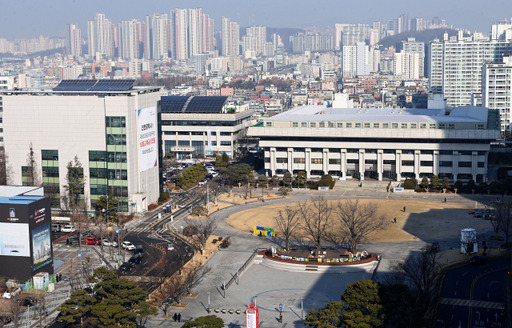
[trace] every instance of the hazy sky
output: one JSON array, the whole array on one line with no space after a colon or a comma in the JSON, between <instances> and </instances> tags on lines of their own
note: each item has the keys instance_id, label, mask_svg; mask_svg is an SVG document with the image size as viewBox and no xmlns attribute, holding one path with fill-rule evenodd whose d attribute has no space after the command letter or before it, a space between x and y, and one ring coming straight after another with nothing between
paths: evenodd
<instances>
[{"instance_id":1,"label":"hazy sky","mask_svg":"<svg viewBox=\"0 0 512 328\"><path fill-rule=\"evenodd\" d=\"M10 39L36 37L40 35L49 36L64 36L65 24L70 23L78 24L82 29L83 36L87 37L86 21L91 20L96 12L103 12L114 23L131 18L142 19L145 15L153 13L168 13L171 8L189 8L202 7L205 13L209 13L215 20L216 29L220 29L220 17L225 16L239 22L241 26L247 26L253 23L270 27L301 27L314 26L323 27L337 23L368 23L379 21L386 23L402 14L430 19L436 16L447 20L448 24L469 29L473 31L489 32L491 24L495 21L512 18L512 0L493 0L489 1L475 0L332 0L260 0L256 1L240 0L176 0L172 1L154 0L0 0L0 37Z\"/></svg>"}]
</instances>

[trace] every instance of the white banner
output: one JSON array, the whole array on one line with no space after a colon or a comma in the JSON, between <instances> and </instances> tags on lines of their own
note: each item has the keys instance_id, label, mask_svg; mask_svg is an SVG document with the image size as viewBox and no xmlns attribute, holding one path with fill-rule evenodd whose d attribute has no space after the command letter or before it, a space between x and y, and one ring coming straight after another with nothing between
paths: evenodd
<instances>
[{"instance_id":1,"label":"white banner","mask_svg":"<svg viewBox=\"0 0 512 328\"><path fill-rule=\"evenodd\" d=\"M139 168L140 172L158 166L158 153L157 146L158 148L157 137L157 112L156 107L150 107L138 110L139 146Z\"/></svg>"},{"instance_id":2,"label":"white banner","mask_svg":"<svg viewBox=\"0 0 512 328\"><path fill-rule=\"evenodd\" d=\"M29 237L29 225L21 223L0 223L0 255L9 256L21 256L28 257L30 256Z\"/></svg>"}]
</instances>

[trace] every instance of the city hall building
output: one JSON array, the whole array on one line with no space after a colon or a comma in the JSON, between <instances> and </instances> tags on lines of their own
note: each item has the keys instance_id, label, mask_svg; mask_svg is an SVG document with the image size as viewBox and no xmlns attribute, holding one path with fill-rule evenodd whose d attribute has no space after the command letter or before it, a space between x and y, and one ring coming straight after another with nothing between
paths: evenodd
<instances>
[{"instance_id":1,"label":"city hall building","mask_svg":"<svg viewBox=\"0 0 512 328\"><path fill-rule=\"evenodd\" d=\"M82 166L85 184L81 197L87 205L87 209L94 209L97 199L105 194L114 195L119 202L118 212L139 212L147 210L147 206L159 198L159 150L160 144L157 103L163 93L160 87L134 87L134 80L64 80L55 88L47 90L0 91L3 104L3 139L10 184L21 185L31 184L33 179L29 176L28 155L32 146L37 181L44 187L46 194L52 197L52 207L67 208L61 198L66 195L68 163L74 163L76 157Z\"/></svg>"},{"instance_id":2,"label":"city hall building","mask_svg":"<svg viewBox=\"0 0 512 328\"><path fill-rule=\"evenodd\" d=\"M449 111L434 109L351 109L329 108L322 106L302 106L264 120L248 130L248 136L259 138L259 146L264 149L265 167L268 175L281 174L287 171L295 175L300 171L305 171L308 177L318 177L327 174L344 179L351 178L363 179L369 177L381 180L385 178L399 181L409 177L419 179L437 174L441 179L447 176L452 182L458 180L467 181L472 179L477 183L487 181L487 160L491 142L500 137L498 112L481 107L460 107Z\"/></svg>"}]
</instances>

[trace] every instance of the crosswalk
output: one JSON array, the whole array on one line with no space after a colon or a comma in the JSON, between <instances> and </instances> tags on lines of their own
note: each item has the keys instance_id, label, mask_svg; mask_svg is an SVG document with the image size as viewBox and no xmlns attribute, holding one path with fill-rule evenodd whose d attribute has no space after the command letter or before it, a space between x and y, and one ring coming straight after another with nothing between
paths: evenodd
<instances>
[{"instance_id":1,"label":"crosswalk","mask_svg":"<svg viewBox=\"0 0 512 328\"><path fill-rule=\"evenodd\" d=\"M463 306L476 307L484 308L497 309L503 309L504 307L504 303L501 303L485 301L470 300L464 299L446 298L442 298L440 303L442 304L453 305Z\"/></svg>"},{"instance_id":2,"label":"crosswalk","mask_svg":"<svg viewBox=\"0 0 512 328\"><path fill-rule=\"evenodd\" d=\"M169 230L166 229L168 228L160 228L156 229L152 227L148 227L140 226L141 227L137 227L130 229L130 232L137 232L135 233L145 232L150 233L155 232L160 233L164 233Z\"/></svg>"}]
</instances>

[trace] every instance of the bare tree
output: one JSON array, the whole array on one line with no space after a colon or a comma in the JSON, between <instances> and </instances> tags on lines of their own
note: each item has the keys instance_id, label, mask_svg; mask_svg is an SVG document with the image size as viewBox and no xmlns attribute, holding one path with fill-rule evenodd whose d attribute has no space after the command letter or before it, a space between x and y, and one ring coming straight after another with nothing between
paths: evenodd
<instances>
[{"instance_id":1,"label":"bare tree","mask_svg":"<svg viewBox=\"0 0 512 328\"><path fill-rule=\"evenodd\" d=\"M496 220L498 225L501 230L505 235L505 243L508 248L510 236L512 233L512 203L510 202L501 201L495 205L496 216Z\"/></svg>"},{"instance_id":2,"label":"bare tree","mask_svg":"<svg viewBox=\"0 0 512 328\"><path fill-rule=\"evenodd\" d=\"M298 206L299 216L301 220L303 230L306 238L310 240L314 245L316 249L316 254L320 253L321 243L327 239L329 235L329 229L331 222L332 207L326 200L321 197L319 197L307 202L299 202Z\"/></svg>"},{"instance_id":3,"label":"bare tree","mask_svg":"<svg viewBox=\"0 0 512 328\"><path fill-rule=\"evenodd\" d=\"M40 185L39 176L37 172L37 164L35 158L35 154L33 148L32 141L29 146L29 152L27 155L27 163L25 175L27 185L35 186L39 186Z\"/></svg>"},{"instance_id":4,"label":"bare tree","mask_svg":"<svg viewBox=\"0 0 512 328\"><path fill-rule=\"evenodd\" d=\"M377 214L378 206L374 203L368 203L362 204L357 200L347 200L343 201L339 200L333 210L333 212L339 224L334 235L338 235L342 239L350 244L352 253L357 252L357 245L372 233L383 229L385 224L385 217Z\"/></svg>"},{"instance_id":5,"label":"bare tree","mask_svg":"<svg viewBox=\"0 0 512 328\"><path fill-rule=\"evenodd\" d=\"M192 227L191 229L194 233L190 236L196 247L201 250L201 255L205 247L208 239L216 228L217 224L213 218L208 218L201 220L188 220L188 225Z\"/></svg>"},{"instance_id":6,"label":"bare tree","mask_svg":"<svg viewBox=\"0 0 512 328\"><path fill-rule=\"evenodd\" d=\"M410 256L405 262L398 263L394 266L394 270L398 272L405 281L412 285L416 293L418 304L423 304L425 307L425 313L428 313L434 303L435 297L440 281L441 273L440 275L439 262L440 254L436 249L427 248L418 254Z\"/></svg>"},{"instance_id":7,"label":"bare tree","mask_svg":"<svg viewBox=\"0 0 512 328\"><path fill-rule=\"evenodd\" d=\"M22 299L20 295L19 294L15 296L13 296L7 300L6 312L11 319L13 324L14 328L18 328L20 323L20 316L22 312L23 309L22 304Z\"/></svg>"},{"instance_id":8,"label":"bare tree","mask_svg":"<svg viewBox=\"0 0 512 328\"><path fill-rule=\"evenodd\" d=\"M12 183L12 167L9 165L8 160L8 156L6 152L5 151L4 147L0 147L0 185L11 185Z\"/></svg>"},{"instance_id":9,"label":"bare tree","mask_svg":"<svg viewBox=\"0 0 512 328\"><path fill-rule=\"evenodd\" d=\"M295 208L289 207L287 206L284 210L279 208L277 215L274 217L278 232L284 237L285 241L285 249L288 250L289 246L289 240L293 237L297 230L300 226L299 210Z\"/></svg>"},{"instance_id":10,"label":"bare tree","mask_svg":"<svg viewBox=\"0 0 512 328\"><path fill-rule=\"evenodd\" d=\"M199 264L190 264L183 270L181 274L177 272L170 277L166 281L161 288L161 294L165 295L164 299L174 299L177 303L181 303L181 298L185 293L190 293L191 289L198 285L201 280L210 272L211 268L206 266L202 266Z\"/></svg>"}]
</instances>

